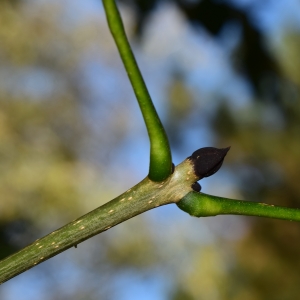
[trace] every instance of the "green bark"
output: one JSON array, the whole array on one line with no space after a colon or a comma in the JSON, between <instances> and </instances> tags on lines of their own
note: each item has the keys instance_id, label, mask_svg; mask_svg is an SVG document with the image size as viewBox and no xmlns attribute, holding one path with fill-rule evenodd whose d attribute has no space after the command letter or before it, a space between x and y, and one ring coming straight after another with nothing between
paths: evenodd
<instances>
[{"instance_id":1,"label":"green bark","mask_svg":"<svg viewBox=\"0 0 300 300\"><path fill-rule=\"evenodd\" d=\"M159 182L164 180L172 173L172 161L171 152L167 135L157 113L134 56L127 38L119 11L114 0L103 0L103 4L105 9L109 27L118 49L120 55L139 104L148 133L150 141L150 156L149 177L151 180Z\"/></svg>"}]
</instances>

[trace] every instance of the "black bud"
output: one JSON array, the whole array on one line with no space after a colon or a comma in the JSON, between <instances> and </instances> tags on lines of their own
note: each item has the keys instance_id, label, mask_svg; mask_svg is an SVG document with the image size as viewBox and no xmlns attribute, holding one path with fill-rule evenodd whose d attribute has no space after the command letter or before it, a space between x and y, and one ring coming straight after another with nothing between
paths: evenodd
<instances>
[{"instance_id":1,"label":"black bud","mask_svg":"<svg viewBox=\"0 0 300 300\"><path fill-rule=\"evenodd\" d=\"M196 182L191 185L193 186L191 186L194 191L199 192L201 191L201 185L197 182Z\"/></svg>"},{"instance_id":2,"label":"black bud","mask_svg":"<svg viewBox=\"0 0 300 300\"><path fill-rule=\"evenodd\" d=\"M194 170L195 174L199 177L199 179L210 176L217 172L220 168L226 155L230 148L231 147L220 149L212 147L204 147L206 148L201 148L195 151L188 159L192 160L192 161L194 165Z\"/></svg>"}]
</instances>

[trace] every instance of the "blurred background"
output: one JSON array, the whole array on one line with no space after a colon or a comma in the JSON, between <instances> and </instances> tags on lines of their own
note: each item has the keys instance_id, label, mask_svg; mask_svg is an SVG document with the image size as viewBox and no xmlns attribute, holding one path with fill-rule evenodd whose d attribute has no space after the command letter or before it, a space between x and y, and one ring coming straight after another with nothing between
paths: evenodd
<instances>
[{"instance_id":1,"label":"blurred background","mask_svg":"<svg viewBox=\"0 0 300 300\"><path fill-rule=\"evenodd\" d=\"M107 27L101 0L0 0L0 259L97 207L123 192L146 176L149 162L149 144L144 124L126 75ZM119 4L128 34L145 80L169 136L176 165L197 149L204 146L231 147L221 170L214 176L201 181L202 192L229 197L292 207L300 207L300 3L296 0L175 0L122 0ZM164 300L233 300L298 299L300 290L300 224L269 219L231 216L198 219L192 218L172 204L143 214L83 243L16 277L0 287L0 298L4 300L114 299L119 300L149 299Z\"/></svg>"}]
</instances>

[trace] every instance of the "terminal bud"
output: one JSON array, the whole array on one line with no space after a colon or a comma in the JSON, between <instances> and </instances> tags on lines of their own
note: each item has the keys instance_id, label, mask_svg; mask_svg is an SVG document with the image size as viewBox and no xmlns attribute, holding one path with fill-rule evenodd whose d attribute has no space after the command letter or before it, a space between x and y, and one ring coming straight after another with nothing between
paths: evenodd
<instances>
[{"instance_id":1,"label":"terminal bud","mask_svg":"<svg viewBox=\"0 0 300 300\"><path fill-rule=\"evenodd\" d=\"M199 180L205 177L208 177L212 175L218 171L222 165L224 159L226 155L230 148L230 147L218 149L219 148L209 147L205 147L197 150L189 157L187 158L192 161L194 168L195 175L199 177Z\"/></svg>"}]
</instances>

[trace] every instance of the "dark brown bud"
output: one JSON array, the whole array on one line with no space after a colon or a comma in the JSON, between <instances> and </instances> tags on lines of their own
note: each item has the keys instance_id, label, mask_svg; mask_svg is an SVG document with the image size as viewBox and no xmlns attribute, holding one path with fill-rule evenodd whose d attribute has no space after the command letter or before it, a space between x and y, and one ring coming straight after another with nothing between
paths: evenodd
<instances>
[{"instance_id":1,"label":"dark brown bud","mask_svg":"<svg viewBox=\"0 0 300 300\"><path fill-rule=\"evenodd\" d=\"M196 182L191 185L193 186L191 186L194 191L199 192L201 191L201 185L197 182Z\"/></svg>"},{"instance_id":2,"label":"dark brown bud","mask_svg":"<svg viewBox=\"0 0 300 300\"><path fill-rule=\"evenodd\" d=\"M187 158L189 159L193 162L195 175L196 174L199 178L200 179L210 176L217 172L220 168L226 155L230 148L231 147L220 149L212 147L204 147L206 148L201 148L197 150L189 157Z\"/></svg>"}]
</instances>

